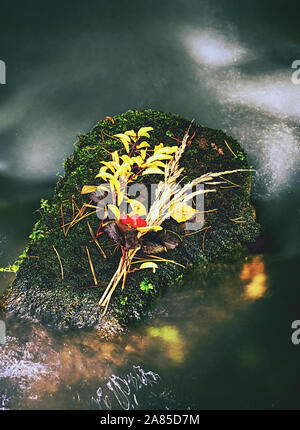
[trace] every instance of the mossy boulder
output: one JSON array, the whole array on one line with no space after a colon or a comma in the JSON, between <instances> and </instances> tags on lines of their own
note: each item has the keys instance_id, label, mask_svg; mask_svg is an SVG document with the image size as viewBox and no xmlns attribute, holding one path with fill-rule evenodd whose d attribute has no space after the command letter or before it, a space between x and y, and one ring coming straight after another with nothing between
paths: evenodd
<instances>
[{"instance_id":1,"label":"mossy boulder","mask_svg":"<svg viewBox=\"0 0 300 430\"><path fill-rule=\"evenodd\" d=\"M103 309L97 304L107 283L119 265L120 253L104 233L98 239L107 256L106 260L91 237L86 220L96 232L100 222L96 215L92 215L74 225L65 237L62 226L66 228L78 210L88 198L80 193L83 185L97 184L95 177L99 170L100 161L110 159L110 152L121 148L122 144L110 136L132 129L148 126L154 127L149 142L154 145L162 142L171 146L176 144L176 139L182 139L191 121L173 114L150 110L130 111L124 114L102 120L88 133L78 137L73 155L64 161L65 175L57 181L53 197L47 202L43 202L40 209L41 216L34 228L27 254L13 282L2 301L2 305L6 312L15 314L20 317L38 320L44 325L61 330L72 328L95 327L106 337L121 333L129 323L140 318L147 312L155 298L166 286L170 286L184 275L184 268L168 262L160 263L155 274L150 269L134 272L128 276L125 289L118 288L114 294L107 314L103 317ZM187 235L182 225L165 223L165 228L174 229L181 239L179 247L161 255L178 262L187 268L204 266L220 257L244 256L247 251L247 244L255 241L259 231L250 199L251 173L233 173L225 178L231 182L216 186L218 192L205 195L205 227L210 227L200 232ZM180 161L185 170L185 183L205 173L249 168L245 152L237 141L222 132L192 123L190 134L194 136ZM87 245L99 285L95 287L86 250ZM159 182L160 176L151 175L151 182ZM60 263L57 254L61 260L64 276L62 280Z\"/></svg>"}]
</instances>

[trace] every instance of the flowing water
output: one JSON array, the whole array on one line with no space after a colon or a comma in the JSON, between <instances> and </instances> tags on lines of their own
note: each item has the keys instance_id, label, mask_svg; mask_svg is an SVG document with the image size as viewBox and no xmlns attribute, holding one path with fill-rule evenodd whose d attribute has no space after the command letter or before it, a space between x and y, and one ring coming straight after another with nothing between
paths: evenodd
<instances>
[{"instance_id":1,"label":"flowing water","mask_svg":"<svg viewBox=\"0 0 300 430\"><path fill-rule=\"evenodd\" d=\"M129 1L83 3L78 1L59 3L33 2L16 10L11 3L2 2L0 22L0 54L7 67L7 83L0 88L0 265L11 263L21 252L34 223L40 199L51 195L63 158L72 153L76 134L88 131L100 118L133 109L154 108L178 113L208 126L221 129L239 140L249 154L250 162L257 170L253 186L253 195L259 218L269 236L270 252L252 256L245 262L230 263L217 268L205 283L201 283L197 271L184 279L183 285L166 293L158 302L146 321L141 321L124 336L109 342L101 340L96 331L75 331L59 335L37 325L12 318L7 320L6 344L0 346L0 409L133 409L300 408L300 393L298 371L300 347L291 342L291 322L300 318L299 269L300 209L299 172L300 148L300 86L292 82L292 61L299 59L300 34L297 19L299 6L294 1L206 1L199 0ZM0 296L12 278L8 275L0 274Z\"/></svg>"}]
</instances>

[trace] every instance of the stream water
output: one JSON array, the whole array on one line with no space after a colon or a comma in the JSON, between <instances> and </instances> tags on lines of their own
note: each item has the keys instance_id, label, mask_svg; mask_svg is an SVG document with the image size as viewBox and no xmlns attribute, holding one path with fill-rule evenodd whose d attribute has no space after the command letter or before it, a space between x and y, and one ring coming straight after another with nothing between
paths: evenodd
<instances>
[{"instance_id":1,"label":"stream water","mask_svg":"<svg viewBox=\"0 0 300 430\"><path fill-rule=\"evenodd\" d=\"M299 59L300 32L297 20L299 5L293 1L184 1L176 0L115 2L104 1L49 3L32 2L15 9L12 2L2 2L0 22L0 54L7 67L7 83L0 88L0 265L11 263L22 252L36 218L40 199L51 195L63 158L72 153L76 134L88 131L100 118L133 109L154 108L178 113L211 127L221 129L239 140L248 153L251 164L257 169L252 190L259 218L269 237L270 252L250 256L246 262L229 263L216 270L203 286L196 271L184 279L183 285L168 291L158 302L146 321L141 321L124 336L109 342L101 340L96 331L75 331L59 335L39 326L12 318L6 321L6 343L0 346L0 409L223 409L300 408L300 393L298 371L300 347L291 342L291 323L300 317L299 268L300 212L299 170L300 152L300 85L292 81L292 61ZM8 274L0 274L0 296L12 280Z\"/></svg>"}]
</instances>

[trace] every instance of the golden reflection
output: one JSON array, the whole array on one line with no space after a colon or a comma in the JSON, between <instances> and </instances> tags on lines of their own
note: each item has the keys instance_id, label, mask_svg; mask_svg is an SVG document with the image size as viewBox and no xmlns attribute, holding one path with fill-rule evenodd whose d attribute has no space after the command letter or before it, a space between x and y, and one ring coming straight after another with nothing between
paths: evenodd
<instances>
[{"instance_id":1,"label":"golden reflection","mask_svg":"<svg viewBox=\"0 0 300 430\"><path fill-rule=\"evenodd\" d=\"M244 292L246 297L250 299L257 299L263 297L267 289L266 283L267 279L265 272L265 266L262 260L262 256L255 256L251 261L244 264L239 278L243 281L249 281L245 286Z\"/></svg>"},{"instance_id":2,"label":"golden reflection","mask_svg":"<svg viewBox=\"0 0 300 430\"><path fill-rule=\"evenodd\" d=\"M185 343L182 339L177 329L173 326L167 326L157 327L150 327L148 330L148 336L152 338L158 338L163 341L166 347L164 350L166 356L174 363L179 364L183 362L184 360Z\"/></svg>"}]
</instances>

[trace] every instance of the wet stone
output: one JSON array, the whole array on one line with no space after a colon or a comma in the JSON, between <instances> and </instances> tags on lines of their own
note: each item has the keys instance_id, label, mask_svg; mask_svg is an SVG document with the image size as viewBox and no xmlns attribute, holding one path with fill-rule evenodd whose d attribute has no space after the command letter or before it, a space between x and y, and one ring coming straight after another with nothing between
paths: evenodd
<instances>
[{"instance_id":1,"label":"wet stone","mask_svg":"<svg viewBox=\"0 0 300 430\"><path fill-rule=\"evenodd\" d=\"M175 231L181 238L179 245L159 255L183 264L186 269L168 262L159 262L157 271L143 270L130 274L127 278L125 289L117 288L105 316L98 302L107 284L118 266L120 253L105 233L99 237L99 242L107 255L105 259L92 239L85 219L80 221L64 235L62 225L71 221L74 214L74 201L79 208L88 198L79 193L83 185L98 184L96 177L101 161L110 160L109 152L119 149L123 145L109 136L129 130L149 126L154 128L148 141L153 146L162 142L170 147L177 143L175 139L182 139L191 121L173 114L150 110L128 112L114 117L112 121L102 120L87 134L79 136L75 146L74 154L64 161L65 175L58 180L52 198L40 208L40 218L34 228L26 259L22 263L15 279L2 299L1 305L7 316L13 315L40 323L55 330L67 330L73 328L97 328L101 337L110 338L120 335L131 324L149 313L158 296L163 289L178 283L186 272L214 262L218 259L243 258L248 252L248 245L254 242L260 231L250 199L251 174L247 172L232 174L225 186L216 186L217 192L206 195L205 199L204 230L196 234L187 235L182 225L168 221L162 226L167 230ZM219 130L212 129L193 123L190 135L195 135L180 161L184 169L184 183L205 173L249 168L245 153L239 143ZM99 286L94 285L86 252L86 245L89 249ZM88 217L92 231L97 231L100 222L95 214ZM154 288L147 294L141 288L141 282L150 282ZM59 252L65 276L62 281L60 264L52 246ZM159 182L160 176L143 177L143 181Z\"/></svg>"}]
</instances>

